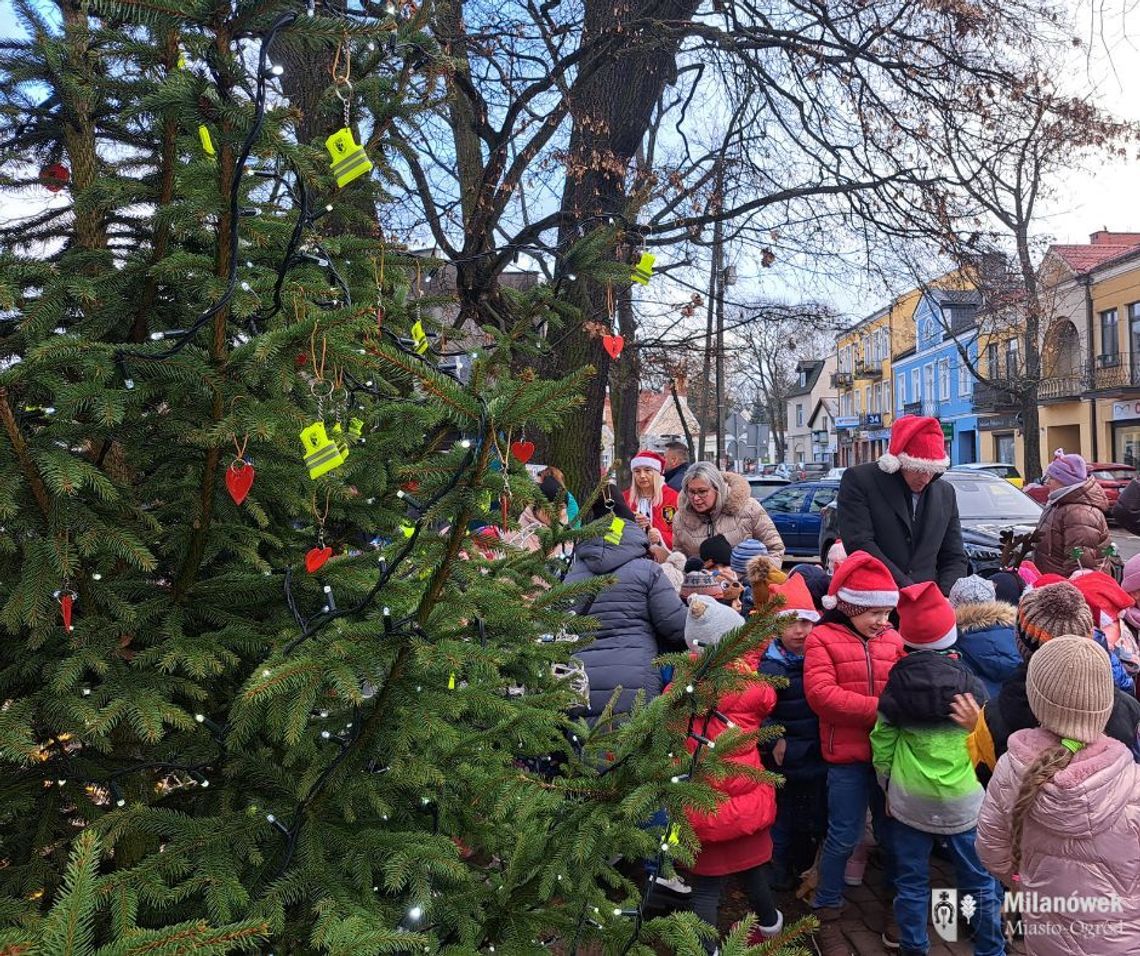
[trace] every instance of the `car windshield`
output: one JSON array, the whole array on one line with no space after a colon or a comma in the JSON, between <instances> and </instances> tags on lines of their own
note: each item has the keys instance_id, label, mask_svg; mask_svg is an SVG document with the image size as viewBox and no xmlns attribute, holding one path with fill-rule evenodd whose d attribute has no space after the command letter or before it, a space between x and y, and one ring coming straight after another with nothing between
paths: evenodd
<instances>
[{"instance_id":1,"label":"car windshield","mask_svg":"<svg viewBox=\"0 0 1140 956\"><path fill-rule=\"evenodd\" d=\"M1119 469L1113 469L1095 470L1091 474L1093 478L1102 481L1127 481L1135 477L1136 472L1130 469L1121 468Z\"/></svg>"},{"instance_id":2,"label":"car windshield","mask_svg":"<svg viewBox=\"0 0 1140 956\"><path fill-rule=\"evenodd\" d=\"M1041 513L1041 507L1026 495L1007 482L999 480L977 480L973 481L951 481L956 493L960 517L964 519L1036 523Z\"/></svg>"}]
</instances>

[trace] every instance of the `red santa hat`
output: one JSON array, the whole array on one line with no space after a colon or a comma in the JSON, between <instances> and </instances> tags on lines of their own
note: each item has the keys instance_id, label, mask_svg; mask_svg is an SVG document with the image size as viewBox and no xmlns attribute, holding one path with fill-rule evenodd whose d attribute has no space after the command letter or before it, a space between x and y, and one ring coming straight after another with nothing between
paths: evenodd
<instances>
[{"instance_id":1,"label":"red santa hat","mask_svg":"<svg viewBox=\"0 0 1140 956\"><path fill-rule=\"evenodd\" d=\"M1102 571L1087 570L1083 573L1077 572L1070 578L1072 584L1081 592L1090 608L1097 616L1097 626L1101 626L1114 620L1124 611L1134 606L1137 602L1109 575Z\"/></svg>"},{"instance_id":2,"label":"red santa hat","mask_svg":"<svg viewBox=\"0 0 1140 956\"><path fill-rule=\"evenodd\" d=\"M936 418L906 415L896 419L892 425L889 451L878 459L879 468L892 474L903 468L935 474L940 474L948 469L950 462L945 449L945 440L940 423Z\"/></svg>"},{"instance_id":3,"label":"red santa hat","mask_svg":"<svg viewBox=\"0 0 1140 956\"><path fill-rule=\"evenodd\" d=\"M924 650L943 650L952 646L957 640L956 616L954 610L935 582L929 581L902 588L899 593L898 609L899 621L899 632L905 645L913 649Z\"/></svg>"},{"instance_id":4,"label":"red santa hat","mask_svg":"<svg viewBox=\"0 0 1140 956\"><path fill-rule=\"evenodd\" d=\"M662 475L665 469L665 462L663 456L655 452L647 450L642 450L637 453L631 461L630 465L631 469L642 468L648 468L653 470Z\"/></svg>"},{"instance_id":5,"label":"red santa hat","mask_svg":"<svg viewBox=\"0 0 1140 956\"><path fill-rule=\"evenodd\" d=\"M816 609L810 592L803 577L798 574L791 574L784 583L769 584L769 592L771 596L781 595L784 602L777 612L780 617L786 616L813 622L819 622L820 615Z\"/></svg>"},{"instance_id":6,"label":"red santa hat","mask_svg":"<svg viewBox=\"0 0 1140 956\"><path fill-rule=\"evenodd\" d=\"M863 551L856 551L845 560L831 580L828 592L820 601L826 609L835 609L840 602L857 607L894 607L898 604L899 593L891 574L880 560Z\"/></svg>"}]
</instances>

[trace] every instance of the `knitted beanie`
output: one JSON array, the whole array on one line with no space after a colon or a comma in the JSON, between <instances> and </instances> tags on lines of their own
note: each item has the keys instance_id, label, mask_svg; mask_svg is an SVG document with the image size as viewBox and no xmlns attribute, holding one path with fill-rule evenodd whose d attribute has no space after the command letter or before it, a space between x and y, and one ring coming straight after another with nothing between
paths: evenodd
<instances>
[{"instance_id":1,"label":"knitted beanie","mask_svg":"<svg viewBox=\"0 0 1140 956\"><path fill-rule=\"evenodd\" d=\"M696 595L690 600L685 629L685 641L691 649L697 650L714 645L728 632L744 625L745 619L731 608L704 595Z\"/></svg>"},{"instance_id":2,"label":"knitted beanie","mask_svg":"<svg viewBox=\"0 0 1140 956\"><path fill-rule=\"evenodd\" d=\"M1130 558L1124 565L1121 585L1124 590L1131 593L1140 589L1140 553Z\"/></svg>"},{"instance_id":3,"label":"knitted beanie","mask_svg":"<svg viewBox=\"0 0 1140 956\"><path fill-rule=\"evenodd\" d=\"M1075 634L1091 638L1094 627L1092 613L1080 591L1070 582L1062 581L1026 591L1020 599L1015 629L1016 642L1023 659L1028 660L1045 643L1063 634Z\"/></svg>"},{"instance_id":4,"label":"knitted beanie","mask_svg":"<svg viewBox=\"0 0 1140 956\"><path fill-rule=\"evenodd\" d=\"M724 594L723 579L704 570L685 572L680 591L681 598L686 600L693 595L707 595L717 600Z\"/></svg>"},{"instance_id":5,"label":"knitted beanie","mask_svg":"<svg viewBox=\"0 0 1140 956\"><path fill-rule=\"evenodd\" d=\"M996 590L993 582L976 575L969 575L958 580L952 585L948 598L952 607L957 608L965 604L979 604L990 603L996 600Z\"/></svg>"},{"instance_id":6,"label":"knitted beanie","mask_svg":"<svg viewBox=\"0 0 1140 956\"><path fill-rule=\"evenodd\" d=\"M747 567L750 560L758 556L768 554L766 546L756 538L746 538L732 548L730 565L733 571L743 580L747 577Z\"/></svg>"},{"instance_id":7,"label":"knitted beanie","mask_svg":"<svg viewBox=\"0 0 1140 956\"><path fill-rule=\"evenodd\" d=\"M1107 653L1094 641L1074 635L1061 635L1042 647L1029 661L1026 686L1029 706L1041 727L1060 736L1089 744L1098 739L1104 731L1114 704L1114 688L1111 664Z\"/></svg>"},{"instance_id":8,"label":"knitted beanie","mask_svg":"<svg viewBox=\"0 0 1140 956\"><path fill-rule=\"evenodd\" d=\"M1088 475L1086 462L1080 454L1065 454L1059 449L1045 471L1045 476L1055 479L1064 486L1071 486L1079 484L1085 481Z\"/></svg>"}]
</instances>

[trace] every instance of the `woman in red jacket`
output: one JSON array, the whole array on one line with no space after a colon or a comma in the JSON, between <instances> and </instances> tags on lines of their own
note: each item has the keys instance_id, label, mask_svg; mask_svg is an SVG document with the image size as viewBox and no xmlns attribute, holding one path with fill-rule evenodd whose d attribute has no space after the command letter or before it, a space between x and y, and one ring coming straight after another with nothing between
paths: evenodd
<instances>
[{"instance_id":1,"label":"woman in red jacket","mask_svg":"<svg viewBox=\"0 0 1140 956\"><path fill-rule=\"evenodd\" d=\"M783 931L783 917L775 905L769 885L766 865L772 857L771 827L775 819L776 805L774 787L743 773L706 781L727 797L710 813L687 809L686 815L702 845L693 867L691 909L702 919L716 927L720 901L728 877L736 874L758 919L749 941L752 946ZM697 719L686 742L690 754L697 748L696 735L713 742L732 725L744 733L756 732L776 704L776 693L768 683L753 682L719 700L714 715ZM691 597L685 633L686 641L696 652L716 643L724 634L744 625L744 619L729 607L701 594ZM757 771L763 769L757 748L754 744L726 757L724 762ZM764 648L757 646L734 662L744 672L755 676ZM711 941L705 948L713 952Z\"/></svg>"},{"instance_id":2,"label":"woman in red jacket","mask_svg":"<svg viewBox=\"0 0 1140 956\"><path fill-rule=\"evenodd\" d=\"M820 718L821 748L828 770L828 830L819 861L819 877L813 905L821 926L816 938L822 956L847 956L849 950L839 930L838 917L843 900L844 868L863 834L867 811L870 806L877 836L886 856L888 884L892 881L893 866L884 802L871 761L870 732L875 725L879 698L892 668L904 653L901 638L891 626L888 617L898 601L898 589L884 563L863 551L853 552L836 573L822 602L828 611L805 642L804 688L808 704ZM888 928L883 941L886 946L897 949L897 939Z\"/></svg>"},{"instance_id":3,"label":"woman in red jacket","mask_svg":"<svg viewBox=\"0 0 1140 956\"><path fill-rule=\"evenodd\" d=\"M628 505L635 515L638 524L648 534L650 545L661 545L671 552L673 545L672 525L678 502L677 492L664 483L664 457L652 451L641 451L631 460L632 484L625 497Z\"/></svg>"}]
</instances>

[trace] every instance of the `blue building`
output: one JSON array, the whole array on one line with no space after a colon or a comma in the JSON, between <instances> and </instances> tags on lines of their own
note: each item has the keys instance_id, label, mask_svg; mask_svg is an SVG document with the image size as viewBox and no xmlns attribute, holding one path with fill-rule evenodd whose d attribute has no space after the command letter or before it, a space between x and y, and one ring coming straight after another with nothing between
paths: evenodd
<instances>
[{"instance_id":1,"label":"blue building","mask_svg":"<svg viewBox=\"0 0 1140 956\"><path fill-rule=\"evenodd\" d=\"M894 357L892 365L895 393L893 398L895 415L920 414L937 418L941 422L948 455L953 465L976 462L979 454L978 422L972 403L974 378L961 353L963 349L976 368L977 350L977 316L982 297L976 290L932 290L921 297L913 315L916 345L913 349Z\"/></svg>"}]
</instances>

